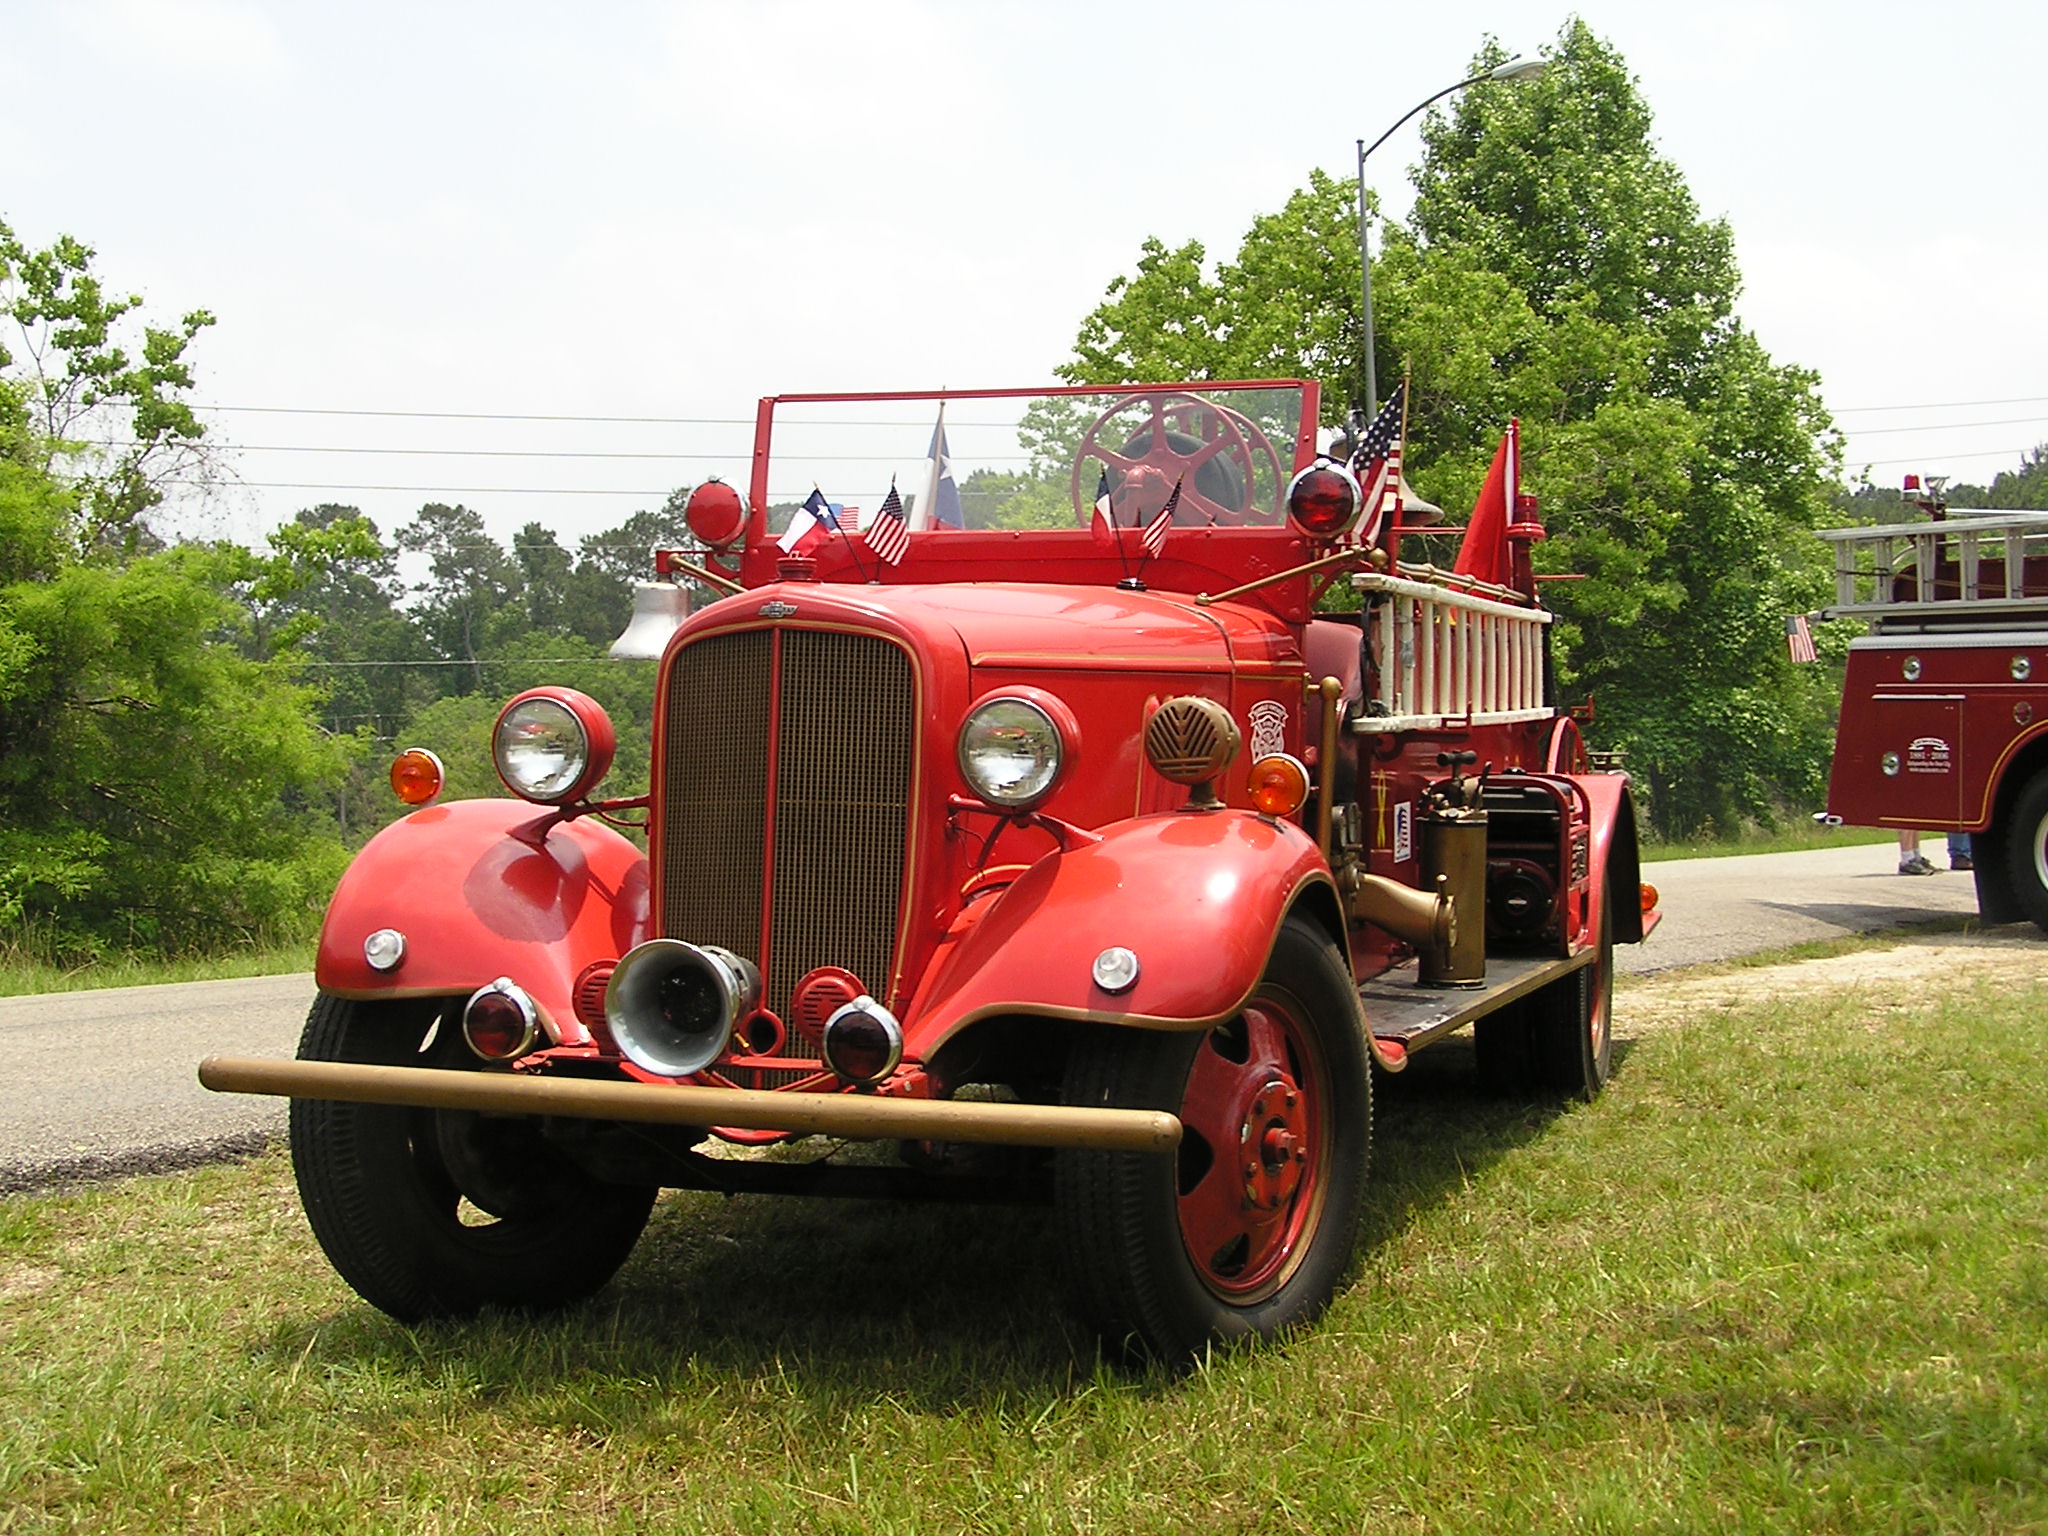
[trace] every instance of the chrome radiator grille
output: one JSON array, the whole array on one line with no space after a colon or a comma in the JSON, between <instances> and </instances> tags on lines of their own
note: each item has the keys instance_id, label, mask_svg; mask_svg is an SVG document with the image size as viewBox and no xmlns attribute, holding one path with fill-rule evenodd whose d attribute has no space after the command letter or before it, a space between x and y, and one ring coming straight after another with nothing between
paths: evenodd
<instances>
[{"instance_id":1,"label":"chrome radiator grille","mask_svg":"<svg viewBox=\"0 0 2048 1536\"><path fill-rule=\"evenodd\" d=\"M875 636L797 630L761 631L711 636L680 651L670 675L666 748L661 770L664 873L658 920L662 934L728 948L761 964L769 1007L787 1019L790 995L800 977L822 964L846 967L880 998L892 984L903 877L916 722L912 668L906 652ZM768 917L764 964L763 911Z\"/></svg>"}]
</instances>

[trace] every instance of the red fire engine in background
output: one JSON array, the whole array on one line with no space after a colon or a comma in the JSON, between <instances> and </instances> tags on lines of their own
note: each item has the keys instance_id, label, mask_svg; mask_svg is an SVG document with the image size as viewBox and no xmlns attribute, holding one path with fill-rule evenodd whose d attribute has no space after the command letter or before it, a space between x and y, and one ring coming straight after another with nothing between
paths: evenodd
<instances>
[{"instance_id":1,"label":"red fire engine in background","mask_svg":"<svg viewBox=\"0 0 2048 1536\"><path fill-rule=\"evenodd\" d=\"M1506 450L1453 569L1405 559L1422 532L1399 517L1398 433L1376 421L1369 488L1316 450L1317 386L1266 381L1122 388L778 397L761 402L748 493L714 480L689 499L702 564L664 553L661 568L728 594L688 615L673 585L646 593L681 622L658 642L650 792L600 798L613 732L590 698L555 687L511 699L493 738L508 798L432 804L440 776L427 753L402 756L393 783L419 807L366 846L335 893L318 950L317 999L295 1063L210 1059L209 1087L288 1095L298 1181L315 1235L351 1286L399 1318L572 1301L602 1286L636 1242L657 1188L1051 1201L1078 1304L1112 1344L1179 1361L1217 1340L1277 1334L1318 1314L1353 1261L1368 1170L1373 1080L1452 1031L1474 1026L1482 1071L1514 1092L1592 1095L1609 1074L1613 949L1654 926L1624 775L1596 769L1550 689L1549 630L1527 552L1542 533ZM994 527L964 527L953 461L1004 470L990 484L1037 487ZM818 1132L896 1148L892 1163L748 1154ZM860 492L866 518L824 498L826 480ZM1350 613L1318 608L1333 582L1356 591ZM638 818L646 849L606 824Z\"/></svg>"},{"instance_id":2,"label":"red fire engine in background","mask_svg":"<svg viewBox=\"0 0 2048 1536\"><path fill-rule=\"evenodd\" d=\"M1823 532L1835 549L1836 600L1820 617L1867 620L1870 634L1851 641L1825 820L1838 824L1970 833L1979 910L1987 923L2029 920L2048 931L2048 512L1947 509L1937 481L1908 477L1904 498L1925 520Z\"/></svg>"}]
</instances>

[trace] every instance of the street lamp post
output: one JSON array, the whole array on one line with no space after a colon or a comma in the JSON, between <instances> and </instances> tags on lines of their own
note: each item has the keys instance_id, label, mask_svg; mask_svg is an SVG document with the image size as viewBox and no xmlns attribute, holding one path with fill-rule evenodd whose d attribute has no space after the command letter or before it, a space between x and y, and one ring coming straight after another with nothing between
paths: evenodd
<instances>
[{"instance_id":1,"label":"street lamp post","mask_svg":"<svg viewBox=\"0 0 2048 1536\"><path fill-rule=\"evenodd\" d=\"M1368 146L1362 138L1358 140L1358 180L1357 199L1358 233L1362 272L1362 314L1366 396L1363 426L1379 409L1376 375L1366 192L1364 169L1367 157L1412 118L1442 98L1481 82L1530 80L1542 76L1547 63L1539 58L1515 58L1438 91L1407 111Z\"/></svg>"}]
</instances>

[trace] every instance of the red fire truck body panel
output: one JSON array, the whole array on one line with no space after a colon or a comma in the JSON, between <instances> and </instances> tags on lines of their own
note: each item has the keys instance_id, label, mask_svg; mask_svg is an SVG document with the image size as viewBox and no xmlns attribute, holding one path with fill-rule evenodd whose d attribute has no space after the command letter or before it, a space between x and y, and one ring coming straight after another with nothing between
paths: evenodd
<instances>
[{"instance_id":1,"label":"red fire truck body panel","mask_svg":"<svg viewBox=\"0 0 2048 1536\"><path fill-rule=\"evenodd\" d=\"M1969 832L1980 910L1988 922L2029 918L2048 929L2048 512L1951 512L1928 494L1918 504L1936 515L1932 521L1829 531L1837 564L1837 600L1822 616L1867 622L1871 633L1850 642L1826 816L1837 823L1911 830Z\"/></svg>"}]
</instances>

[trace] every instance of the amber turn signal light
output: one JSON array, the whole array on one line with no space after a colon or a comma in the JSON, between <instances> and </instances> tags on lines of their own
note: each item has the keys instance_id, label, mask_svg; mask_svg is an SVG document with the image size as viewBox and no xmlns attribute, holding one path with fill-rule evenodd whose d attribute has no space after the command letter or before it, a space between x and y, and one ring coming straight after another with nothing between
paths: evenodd
<instances>
[{"instance_id":1,"label":"amber turn signal light","mask_svg":"<svg viewBox=\"0 0 2048 1536\"><path fill-rule=\"evenodd\" d=\"M1262 814L1276 818L1290 815L1306 801L1309 787L1308 772L1304 764L1289 754L1279 753L1263 757L1253 764L1248 790L1254 806Z\"/></svg>"},{"instance_id":2,"label":"amber turn signal light","mask_svg":"<svg viewBox=\"0 0 2048 1536\"><path fill-rule=\"evenodd\" d=\"M1659 897L1658 889L1653 885L1645 882L1639 884L1639 890L1640 910L1646 914L1657 908Z\"/></svg>"},{"instance_id":3,"label":"amber turn signal light","mask_svg":"<svg viewBox=\"0 0 2048 1536\"><path fill-rule=\"evenodd\" d=\"M392 763L388 779L394 793L404 804L417 806L429 803L440 793L445 783L444 768L437 755L427 748L410 748L399 754Z\"/></svg>"}]
</instances>

